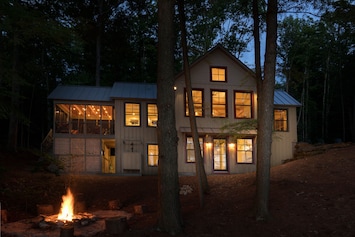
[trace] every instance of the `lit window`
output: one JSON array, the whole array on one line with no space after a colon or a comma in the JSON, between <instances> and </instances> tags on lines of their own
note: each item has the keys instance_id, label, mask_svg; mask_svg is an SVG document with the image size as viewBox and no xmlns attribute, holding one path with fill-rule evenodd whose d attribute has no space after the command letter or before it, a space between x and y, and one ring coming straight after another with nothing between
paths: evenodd
<instances>
[{"instance_id":1,"label":"lit window","mask_svg":"<svg viewBox=\"0 0 355 237\"><path fill-rule=\"evenodd\" d=\"M203 117L203 91L201 90L192 90L192 96L194 107L195 116L198 117ZM186 92L185 103L185 115L188 116L189 116L188 101L187 94Z\"/></svg>"},{"instance_id":2,"label":"lit window","mask_svg":"<svg viewBox=\"0 0 355 237\"><path fill-rule=\"evenodd\" d=\"M252 94L248 92L235 92L235 118L251 118L252 116Z\"/></svg>"},{"instance_id":3,"label":"lit window","mask_svg":"<svg viewBox=\"0 0 355 237\"><path fill-rule=\"evenodd\" d=\"M128 126L140 126L140 104L132 103L126 103L125 106L125 125Z\"/></svg>"},{"instance_id":4,"label":"lit window","mask_svg":"<svg viewBox=\"0 0 355 237\"><path fill-rule=\"evenodd\" d=\"M237 163L245 163L249 164L253 163L253 143L252 139L237 139Z\"/></svg>"},{"instance_id":5,"label":"lit window","mask_svg":"<svg viewBox=\"0 0 355 237\"><path fill-rule=\"evenodd\" d=\"M227 117L227 102L226 98L227 96L227 92L225 91L212 91L212 117L218 117L223 118Z\"/></svg>"},{"instance_id":6,"label":"lit window","mask_svg":"<svg viewBox=\"0 0 355 237\"><path fill-rule=\"evenodd\" d=\"M193 139L192 137L187 137L186 142L187 161L188 163L192 163L195 162L195 152L194 148ZM203 138L199 138L200 149L201 151L201 155L203 158Z\"/></svg>"},{"instance_id":7,"label":"lit window","mask_svg":"<svg viewBox=\"0 0 355 237\"><path fill-rule=\"evenodd\" d=\"M158 112L157 105L155 104L147 104L147 125L150 127L155 127L157 126L158 116Z\"/></svg>"},{"instance_id":8,"label":"lit window","mask_svg":"<svg viewBox=\"0 0 355 237\"><path fill-rule=\"evenodd\" d=\"M288 118L287 114L287 110L285 109L275 109L274 112L274 130L277 131L288 131L288 123L287 118Z\"/></svg>"},{"instance_id":9,"label":"lit window","mask_svg":"<svg viewBox=\"0 0 355 237\"><path fill-rule=\"evenodd\" d=\"M148 156L147 154L148 160L148 166L158 166L158 145L149 144L148 147Z\"/></svg>"},{"instance_id":10,"label":"lit window","mask_svg":"<svg viewBox=\"0 0 355 237\"><path fill-rule=\"evenodd\" d=\"M226 171L227 169L227 155L226 150L227 152L226 145L226 139L213 139L213 158L214 170L217 171Z\"/></svg>"},{"instance_id":11,"label":"lit window","mask_svg":"<svg viewBox=\"0 0 355 237\"><path fill-rule=\"evenodd\" d=\"M211 81L215 81L224 82L226 81L226 68L220 67L212 67L211 70Z\"/></svg>"}]
</instances>

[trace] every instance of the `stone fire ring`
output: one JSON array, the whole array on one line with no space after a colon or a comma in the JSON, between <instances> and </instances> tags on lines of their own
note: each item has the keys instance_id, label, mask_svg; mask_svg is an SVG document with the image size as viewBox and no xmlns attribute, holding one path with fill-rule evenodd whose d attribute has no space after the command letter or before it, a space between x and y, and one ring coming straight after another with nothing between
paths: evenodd
<instances>
[{"instance_id":1,"label":"stone fire ring","mask_svg":"<svg viewBox=\"0 0 355 237\"><path fill-rule=\"evenodd\" d=\"M41 229L33 227L34 223L33 219L27 219L16 222L8 223L1 225L1 236L26 237L56 237L60 236L60 228ZM123 211L115 210L100 210L92 213L97 219L97 220L89 225L84 226L74 227L74 236L86 237L90 237L95 235L101 232L105 231L105 219L109 218L118 217L126 217L128 221L132 216L132 214Z\"/></svg>"}]
</instances>

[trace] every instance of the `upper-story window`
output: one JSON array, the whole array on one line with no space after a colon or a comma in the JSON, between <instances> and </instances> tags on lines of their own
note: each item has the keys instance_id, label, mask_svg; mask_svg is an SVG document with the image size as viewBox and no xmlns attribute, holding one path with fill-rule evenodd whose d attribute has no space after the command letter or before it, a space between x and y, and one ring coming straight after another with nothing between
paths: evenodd
<instances>
[{"instance_id":1,"label":"upper-story window","mask_svg":"<svg viewBox=\"0 0 355 237\"><path fill-rule=\"evenodd\" d=\"M216 117L223 118L227 117L227 91L223 91L213 90L211 92L211 98L212 104L211 108L212 112L212 117Z\"/></svg>"},{"instance_id":2,"label":"upper-story window","mask_svg":"<svg viewBox=\"0 0 355 237\"><path fill-rule=\"evenodd\" d=\"M227 75L226 71L227 73L226 67L211 67L211 81L218 82L226 82L227 80Z\"/></svg>"},{"instance_id":3,"label":"upper-story window","mask_svg":"<svg viewBox=\"0 0 355 237\"><path fill-rule=\"evenodd\" d=\"M140 114L140 104L136 103L125 103L125 125L127 126L131 126L136 127L141 125Z\"/></svg>"},{"instance_id":4,"label":"upper-story window","mask_svg":"<svg viewBox=\"0 0 355 237\"><path fill-rule=\"evenodd\" d=\"M155 127L157 126L158 116L158 112L157 105L155 104L147 104L147 125L150 127Z\"/></svg>"},{"instance_id":5,"label":"upper-story window","mask_svg":"<svg viewBox=\"0 0 355 237\"><path fill-rule=\"evenodd\" d=\"M288 131L288 120L287 109L274 109L274 130L277 131Z\"/></svg>"},{"instance_id":6,"label":"upper-story window","mask_svg":"<svg viewBox=\"0 0 355 237\"><path fill-rule=\"evenodd\" d=\"M235 118L239 119L248 118L252 118L252 93L248 92L244 92L236 91L234 95L235 99Z\"/></svg>"},{"instance_id":7,"label":"upper-story window","mask_svg":"<svg viewBox=\"0 0 355 237\"><path fill-rule=\"evenodd\" d=\"M193 100L195 116L198 117L202 117L204 116L203 111L204 113L203 106L203 90L197 89L193 89L192 92L192 100ZM189 116L188 102L187 93L185 93L185 116Z\"/></svg>"}]
</instances>

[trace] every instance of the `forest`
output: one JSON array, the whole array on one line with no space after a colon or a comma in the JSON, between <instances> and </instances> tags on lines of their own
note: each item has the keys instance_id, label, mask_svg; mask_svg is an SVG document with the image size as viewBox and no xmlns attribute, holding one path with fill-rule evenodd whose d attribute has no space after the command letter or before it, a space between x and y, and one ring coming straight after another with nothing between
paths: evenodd
<instances>
[{"instance_id":1,"label":"forest","mask_svg":"<svg viewBox=\"0 0 355 237\"><path fill-rule=\"evenodd\" d=\"M138 0L117 0L78 1L36 0L29 1L11 0L0 0L0 115L1 125L0 145L12 149L19 147L38 148L52 126L52 102L47 100L48 94L59 84L110 86L116 81L157 82L158 46L158 1ZM352 0L326 1L291 0L279 2L278 10L277 61L277 74L275 88L280 88L285 90L303 104L298 113L298 140L313 143L331 143L343 141L355 141L355 83L353 79L355 55L355 6ZM185 3L188 52L189 61L192 62L216 44L221 44L240 59L247 53L253 54L253 28L252 1L241 0L211 1L197 1L187 0ZM176 74L182 71L183 64L182 50L180 44L180 34L177 15L174 20L176 37L174 66ZM265 30L266 2L259 1L261 35ZM254 71L254 62L252 60L244 63Z\"/></svg>"}]
</instances>

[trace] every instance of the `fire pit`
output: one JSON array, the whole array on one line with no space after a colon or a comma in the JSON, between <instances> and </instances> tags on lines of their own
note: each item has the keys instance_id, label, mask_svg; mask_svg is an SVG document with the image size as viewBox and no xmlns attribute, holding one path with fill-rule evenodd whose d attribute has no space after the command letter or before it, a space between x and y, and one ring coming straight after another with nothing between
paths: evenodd
<instances>
[{"instance_id":1,"label":"fire pit","mask_svg":"<svg viewBox=\"0 0 355 237\"><path fill-rule=\"evenodd\" d=\"M105 231L105 220L113 218L121 218L130 219L133 215L123 211L117 210L101 210L90 213L86 212L82 212L74 214L74 198L69 188L67 194L62 196L63 203L62 201L60 212L55 215L41 215L35 218L4 224L1 227L1 234L4 236L31 237L59 237L57 236L65 237L76 236L89 237L94 236L99 233Z\"/></svg>"}]
</instances>

